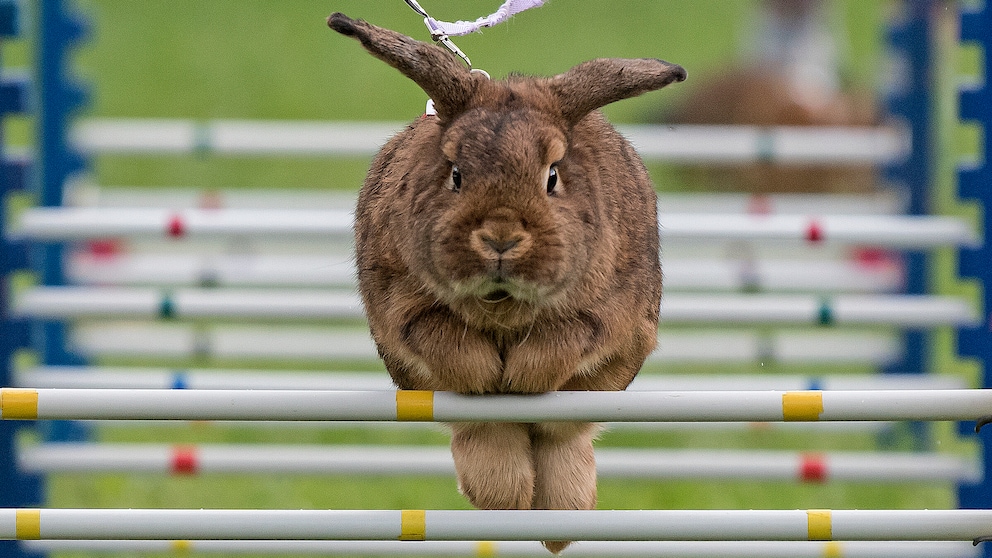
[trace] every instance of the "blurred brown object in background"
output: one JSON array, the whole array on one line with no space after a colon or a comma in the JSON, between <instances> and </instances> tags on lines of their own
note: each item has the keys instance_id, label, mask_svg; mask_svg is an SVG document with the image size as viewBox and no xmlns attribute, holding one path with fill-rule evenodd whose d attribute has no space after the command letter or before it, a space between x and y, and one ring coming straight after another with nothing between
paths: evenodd
<instances>
[{"instance_id":1,"label":"blurred brown object in background","mask_svg":"<svg viewBox=\"0 0 992 558\"><path fill-rule=\"evenodd\" d=\"M880 112L872 94L866 91L841 90L837 42L825 22L823 2L816 0L765 0L749 42L743 53L747 63L737 63L724 72L698 80L685 101L664 119L665 123L707 125L800 126L874 126L880 123ZM872 191L878 188L878 171L871 165L790 164L761 161L747 164L695 165L686 168L693 189L722 190L757 192L818 192L851 193Z\"/></svg>"}]
</instances>

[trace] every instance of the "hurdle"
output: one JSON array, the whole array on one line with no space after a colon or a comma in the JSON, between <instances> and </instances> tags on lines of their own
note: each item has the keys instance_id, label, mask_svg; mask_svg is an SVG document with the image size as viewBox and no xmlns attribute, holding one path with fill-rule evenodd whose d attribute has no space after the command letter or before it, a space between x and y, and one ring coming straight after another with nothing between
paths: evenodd
<instances>
[{"instance_id":1,"label":"hurdle","mask_svg":"<svg viewBox=\"0 0 992 558\"><path fill-rule=\"evenodd\" d=\"M92 119L82 121L72 131L71 142L86 154L207 153L224 156L246 155L371 156L394 134L405 127L407 123L349 123L210 120L206 122L177 119ZM617 127L635 146L642 158L681 162L729 163L763 161L798 163L886 164L904 160L910 147L905 131L889 128L794 127L626 125Z\"/></svg>"},{"instance_id":2,"label":"hurdle","mask_svg":"<svg viewBox=\"0 0 992 558\"><path fill-rule=\"evenodd\" d=\"M357 195L353 192L334 191L321 188L240 189L232 188L150 187L105 186L81 180L64 185L64 205L68 207L207 209L263 209L268 208L297 209L349 210L355 206ZM895 215L907 213L909 200L906 193L895 188L861 194L819 194L785 193L753 194L713 192L697 192L689 194L674 192L658 192L658 207L669 213L802 214L811 212L821 215Z\"/></svg>"},{"instance_id":3,"label":"hurdle","mask_svg":"<svg viewBox=\"0 0 992 558\"><path fill-rule=\"evenodd\" d=\"M992 534L992 511L986 510L658 510L565 511L559 510L522 510L500 511L460 510L382 510L376 511L300 510L163 510L0 509L0 540L63 539L145 539L188 540L211 539L270 540L475 540L722 541L901 541L978 541Z\"/></svg>"},{"instance_id":4,"label":"hurdle","mask_svg":"<svg viewBox=\"0 0 992 558\"><path fill-rule=\"evenodd\" d=\"M341 327L287 326L275 329L252 326L223 324L206 326L173 321L158 322L90 320L79 323L71 332L67 341L74 351L91 358L131 355L173 359L196 358L248 358L262 360L335 362L344 359L368 360L377 358L376 348L367 334ZM853 331L819 328L810 330L770 327L753 330L706 329L681 331L659 330L657 349L647 357L648 364L682 364L760 362L791 364L872 365L893 365L903 358L904 348L894 333L873 330Z\"/></svg>"},{"instance_id":5,"label":"hurdle","mask_svg":"<svg viewBox=\"0 0 992 558\"><path fill-rule=\"evenodd\" d=\"M176 390L80 389L33 389L3 388L0 392L0 420L301 420L322 421L355 420L365 421L516 422L573 421L608 422L819 421L975 421L992 415L992 389L949 390L803 391L653 391L601 392L565 391L531 395L465 395L448 392L410 391Z\"/></svg>"},{"instance_id":6,"label":"hurdle","mask_svg":"<svg viewBox=\"0 0 992 558\"><path fill-rule=\"evenodd\" d=\"M74 251L66 266L67 277L76 285L128 286L155 285L172 287L199 285L222 287L342 287L355 285L356 270L348 258L330 254L197 254L129 253L106 254L80 250ZM696 290L768 292L772 291L870 293L895 292L902 286L904 279L902 267L894 262L828 261L720 259L669 259L665 263L665 292Z\"/></svg>"},{"instance_id":7,"label":"hurdle","mask_svg":"<svg viewBox=\"0 0 992 558\"><path fill-rule=\"evenodd\" d=\"M174 369L149 367L66 366L36 366L16 371L13 387L34 388L60 388L183 389L346 390L391 390L395 387L387 375L380 372L354 372L336 371L303 373L293 370L223 369ZM653 374L641 373L628 386L627 391L705 391L738 390L748 391L767 390L793 391L806 390L839 390L964 389L968 387L963 379L954 376L907 374L864 375L842 374L807 376L788 374L765 375L719 374L698 375L690 374Z\"/></svg>"},{"instance_id":8,"label":"hurdle","mask_svg":"<svg viewBox=\"0 0 992 558\"><path fill-rule=\"evenodd\" d=\"M13 313L18 316L51 319L74 319L90 317L149 318L245 318L303 320L326 319L362 319L363 313L358 295L345 291L307 289L277 290L179 288L169 292L154 288L128 287L35 287L16 294L12 307ZM980 321L971 303L959 298L928 295L838 295L822 297L814 295L673 293L664 299L661 309L662 319L669 324L689 323L704 324L720 323L759 324L855 325L884 324L908 327L931 327L941 325L971 325Z\"/></svg>"},{"instance_id":9,"label":"hurdle","mask_svg":"<svg viewBox=\"0 0 992 558\"><path fill-rule=\"evenodd\" d=\"M227 236L276 236L306 238L350 237L352 233L352 217L346 212L334 210L171 209L139 208L37 208L26 209L9 231L13 239L45 242L96 239L119 236L155 236L165 238ZM675 214L661 213L658 218L662 243L681 241L729 241L856 244L898 249L923 249L941 246L978 246L978 238L970 225L956 218L934 216L842 215L807 216L801 215L749 215Z\"/></svg>"},{"instance_id":10,"label":"hurdle","mask_svg":"<svg viewBox=\"0 0 992 558\"><path fill-rule=\"evenodd\" d=\"M94 541L38 540L21 542L28 551L157 552L235 553L242 555L281 553L315 555L344 555L361 554L397 556L495 556L545 558L548 552L539 543L519 541L446 542L428 541L284 541ZM968 542L897 541L877 542L852 541L806 542L777 542L771 543L751 541L719 542L710 541L668 542L615 541L611 542L584 541L572 545L562 554L571 557L590 557L615 556L623 558L819 558L834 556L853 558L973 558L979 555L979 549Z\"/></svg>"},{"instance_id":11,"label":"hurdle","mask_svg":"<svg viewBox=\"0 0 992 558\"><path fill-rule=\"evenodd\" d=\"M350 446L318 447L303 445L185 445L56 443L24 448L18 458L21 469L34 474L70 473L152 473L178 475L200 475L216 473L325 475L330 474L392 476L427 475L452 477L456 471L448 447L426 446ZM660 450L601 448L596 451L597 476L601 478L646 479L772 480L817 483L839 481L877 483L923 482L975 483L981 480L981 470L974 460L949 455L906 452L879 453L698 450Z\"/></svg>"}]
</instances>

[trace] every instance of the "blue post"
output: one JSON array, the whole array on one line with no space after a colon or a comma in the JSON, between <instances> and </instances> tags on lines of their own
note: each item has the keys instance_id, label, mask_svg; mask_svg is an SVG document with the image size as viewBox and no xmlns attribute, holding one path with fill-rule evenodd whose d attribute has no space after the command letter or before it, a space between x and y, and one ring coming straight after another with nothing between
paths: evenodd
<instances>
[{"instance_id":1,"label":"blue post","mask_svg":"<svg viewBox=\"0 0 992 558\"><path fill-rule=\"evenodd\" d=\"M39 206L62 206L65 181L86 168L86 161L67 144L67 131L73 114L85 103L87 96L83 88L70 78L68 61L71 49L86 35L86 28L81 18L68 12L64 0L43 0L38 3L36 47L36 62L39 100L37 157L38 165L37 197ZM34 324L33 339L40 361L47 365L75 365L84 364L81 359L69 351L66 345L66 323L52 321L39 321ZM63 259L64 247L60 244L48 244L35 247L34 266L41 285L64 285ZM55 441L79 440L87 436L81 423L57 422L45 424L48 439Z\"/></svg>"},{"instance_id":2,"label":"blue post","mask_svg":"<svg viewBox=\"0 0 992 558\"><path fill-rule=\"evenodd\" d=\"M931 191L935 178L933 79L934 19L932 10L937 2L933 0L903 0L900 5L902 12L890 24L887 34L889 51L895 71L885 98L888 113L909 127L912 150L907 159L886 169L885 175L888 180L906 189L909 199L909 214L925 215L931 212ZM926 374L932 345L931 336L924 330L910 330L903 333L904 355L902 360L887 368L887 372ZM906 274L905 293L910 294L924 294L929 292L930 258L924 251L912 251L904 255ZM931 428L927 423L915 422L908 425L914 449L927 450L932 444ZM894 431L881 440L883 445L891 445L895 439Z\"/></svg>"},{"instance_id":3,"label":"blue post","mask_svg":"<svg viewBox=\"0 0 992 558\"><path fill-rule=\"evenodd\" d=\"M13 362L16 352L29 345L29 331L27 322L12 317L9 311L10 277L12 272L26 268L28 264L25 246L0 236L0 386L12 385ZM4 79L0 84L0 233L6 229L7 203L11 193L25 190L28 182L28 161L12 158L6 153L2 122L6 115L24 113L29 110L30 83L25 79ZM18 468L16 452L18 430L24 425L16 422L0 421L0 507L38 506L43 499L41 479L37 476L24 474ZM14 0L0 0L0 40L19 36L21 31L20 4ZM0 541L0 558L26 558L33 555L24 552L16 541Z\"/></svg>"},{"instance_id":4,"label":"blue post","mask_svg":"<svg viewBox=\"0 0 992 558\"><path fill-rule=\"evenodd\" d=\"M932 89L933 83L933 24L932 9L935 4L934 0L903 0L902 7L904 11L890 27L888 33L889 45L896 69L895 82L891 84L886 101L888 112L909 126L912 148L908 159L886 169L886 178L907 189L909 197L909 214L925 215L931 212L931 190L934 183L934 149L932 119L934 112ZM923 331L909 331L905 337L906 349L905 358L892 371L900 372L924 373L928 360L929 340ZM928 292L928 256L921 252L911 252L906 255L906 292L910 294L924 294Z\"/></svg>"},{"instance_id":5,"label":"blue post","mask_svg":"<svg viewBox=\"0 0 992 558\"><path fill-rule=\"evenodd\" d=\"M958 170L959 197L977 201L983 210L981 230L984 234L984 244L981 248L960 250L959 259L960 276L977 280L981 287L982 314L985 318L979 326L959 329L957 333L958 351L961 356L976 359L982 367L982 387L992 387L992 288L992 177L992 141L987 137L992 131L992 87L988 82L992 69L992 11L986 2L975 10L961 15L961 40L977 43L984 51L984 63L982 80L979 86L960 92L960 119L975 123L983 129L985 136L980 159L975 166ZM983 478L980 484L960 486L959 491L959 505L963 508L992 508L992 427L986 426L979 435L980 455L983 460ZM992 543L984 543L983 557L992 558Z\"/></svg>"}]
</instances>

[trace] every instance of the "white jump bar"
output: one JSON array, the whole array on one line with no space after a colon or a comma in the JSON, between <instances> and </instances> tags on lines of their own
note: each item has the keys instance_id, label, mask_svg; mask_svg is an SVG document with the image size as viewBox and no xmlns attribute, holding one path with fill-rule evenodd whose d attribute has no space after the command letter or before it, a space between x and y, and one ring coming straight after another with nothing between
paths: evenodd
<instances>
[{"instance_id":1,"label":"white jump bar","mask_svg":"<svg viewBox=\"0 0 992 558\"><path fill-rule=\"evenodd\" d=\"M300 254L190 254L140 253L96 254L82 250L74 252L66 263L67 280L72 284L185 286L201 284L250 287L275 286L321 287L355 285L356 271L350 257ZM669 259L663 262L666 293L675 290L734 290L840 292L890 292L900 289L904 281L903 268L891 262L869 265L849 260L807 261L793 260Z\"/></svg>"},{"instance_id":2,"label":"white jump bar","mask_svg":"<svg viewBox=\"0 0 992 558\"><path fill-rule=\"evenodd\" d=\"M134 367L41 366L19 371L15 376L17 387L90 389L97 388L156 389L257 389L280 390L387 390L395 388L386 372L302 372L287 370L195 369L186 370ZM754 375L734 374L654 374L642 373L634 379L628 390L647 391L798 390L813 389L840 390L933 389L961 389L967 387L963 379L953 375L929 374L878 374L864 375L838 374L819 377L777 374Z\"/></svg>"},{"instance_id":3,"label":"white jump bar","mask_svg":"<svg viewBox=\"0 0 992 558\"><path fill-rule=\"evenodd\" d=\"M194 541L129 541L33 540L20 543L28 550L34 552L106 552L127 553L146 552L165 553L169 552L224 553L243 555L260 554L294 554L336 556L348 555L442 557L491 556L526 558L547 558L548 552L540 543L528 541L221 541L214 540ZM981 550L970 542L896 541L874 542L858 541L830 542L746 541L723 542L711 541L673 542L663 541L583 541L574 543L561 554L568 558L600 558L607 556L622 558L822 558L831 556L849 558L977 558Z\"/></svg>"},{"instance_id":4,"label":"white jump bar","mask_svg":"<svg viewBox=\"0 0 992 558\"><path fill-rule=\"evenodd\" d=\"M353 233L353 219L349 210L267 209L190 209L174 210L166 208L94 208L36 207L24 211L10 232L12 236L41 241L81 240L128 236L149 236L167 238L233 236L253 238L268 238L275 237L294 238L351 237Z\"/></svg>"},{"instance_id":5,"label":"white jump bar","mask_svg":"<svg viewBox=\"0 0 992 558\"><path fill-rule=\"evenodd\" d=\"M383 421L444 422L485 421L514 422L573 421L612 422L703 422L928 421L974 421L992 415L992 389L940 390L802 391L690 391L554 392L536 395L503 395L471 396L445 392L399 391L233 390L28 389L0 388L0 418L12 420L234 420L257 421Z\"/></svg>"},{"instance_id":6,"label":"white jump bar","mask_svg":"<svg viewBox=\"0 0 992 558\"><path fill-rule=\"evenodd\" d=\"M359 297L348 291L290 289L203 289L181 288L166 292L153 288L125 287L34 287L15 294L11 310L15 315L49 319L71 319L101 317L140 318L264 318L297 320L359 318L364 316ZM732 322L736 324L775 324L870 325L885 324L908 327L974 324L977 320L977 310L968 302L959 298L924 295L838 295L827 297L811 295L729 294L703 294L673 293L662 299L661 318L664 324L682 323L705 324Z\"/></svg>"},{"instance_id":7,"label":"white jump bar","mask_svg":"<svg viewBox=\"0 0 992 558\"><path fill-rule=\"evenodd\" d=\"M64 205L80 207L166 207L175 209L198 208L267 209L326 209L349 210L355 207L357 192L324 188L289 189L162 187L101 186L90 183L72 183L65 186ZM826 194L782 193L760 194L709 192L680 193L676 192L658 192L658 205L665 213L834 214L900 214L908 212L908 194L896 189L860 194Z\"/></svg>"},{"instance_id":8,"label":"white jump bar","mask_svg":"<svg viewBox=\"0 0 992 558\"><path fill-rule=\"evenodd\" d=\"M406 127L407 123L377 122L277 121L222 120L200 121L175 119L92 119L82 121L72 130L71 141L82 151L93 154L166 154L211 153L221 155L305 155L372 156L394 134ZM760 161L813 164L882 164L898 162L910 153L910 139L905 131L889 128L630 125L617 126L644 158L676 162L737 163Z\"/></svg>"},{"instance_id":9,"label":"white jump bar","mask_svg":"<svg viewBox=\"0 0 992 558\"><path fill-rule=\"evenodd\" d=\"M472 510L227 510L67 509L0 509L0 540L35 539L143 539L187 540L210 539L382 540L610 540L726 541L891 540L971 541L992 535L992 510L602 510L582 511L536 510L488 511Z\"/></svg>"},{"instance_id":10,"label":"white jump bar","mask_svg":"<svg viewBox=\"0 0 992 558\"><path fill-rule=\"evenodd\" d=\"M351 237L353 221L350 212L339 210L183 209L143 208L77 208L54 207L26 209L9 232L12 237L40 241L64 241L126 236L155 236L165 238L240 236L256 238L277 236L291 238ZM806 216L802 215L733 215L673 213L661 213L659 217L662 242L687 241L783 241L799 244L857 244L900 249L923 249L944 246L976 246L980 243L974 229L961 219L937 216L851 215Z\"/></svg>"},{"instance_id":11,"label":"white jump bar","mask_svg":"<svg viewBox=\"0 0 992 558\"><path fill-rule=\"evenodd\" d=\"M73 350L94 358L125 355L139 355L160 358L187 358L191 356L220 358L298 360L379 359L378 355L367 331L331 327L301 326L272 327L224 324L196 325L184 322L168 321L147 322L87 321L72 327L70 342ZM902 356L903 346L897 335L884 332L817 328L813 330L704 330L659 331L657 348L648 358L649 362L670 364L759 362L852 364L863 363L882 365L894 363Z\"/></svg>"},{"instance_id":12,"label":"white jump bar","mask_svg":"<svg viewBox=\"0 0 992 558\"><path fill-rule=\"evenodd\" d=\"M221 473L270 474L452 475L456 470L448 447L414 446L182 445L68 443L25 446L18 453L18 464L22 470L31 473L94 472L136 472L183 475ZM950 455L915 453L810 453L779 451L711 450L661 450L600 448L595 451L598 476L617 478L761 480L777 480L811 482L843 481L866 482L978 482L982 476L976 462Z\"/></svg>"},{"instance_id":13,"label":"white jump bar","mask_svg":"<svg viewBox=\"0 0 992 558\"><path fill-rule=\"evenodd\" d=\"M362 318L363 314L359 297L349 291L233 289L178 289L171 293L152 288L50 287L27 290L15 297L13 312L25 316L62 319L111 316L121 318L149 317L206 318L256 318L302 320L337 318Z\"/></svg>"}]
</instances>

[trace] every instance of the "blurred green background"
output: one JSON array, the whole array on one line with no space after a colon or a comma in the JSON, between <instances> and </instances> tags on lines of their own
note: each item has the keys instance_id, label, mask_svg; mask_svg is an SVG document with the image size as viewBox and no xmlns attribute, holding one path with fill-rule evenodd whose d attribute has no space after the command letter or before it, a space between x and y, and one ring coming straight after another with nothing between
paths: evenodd
<instances>
[{"instance_id":1,"label":"blurred green background","mask_svg":"<svg viewBox=\"0 0 992 558\"><path fill-rule=\"evenodd\" d=\"M78 2L93 31L76 55L72 71L91 88L92 102L83 116L118 117L411 121L422 113L427 96L400 74L367 54L356 41L337 35L325 26L326 15L337 10L424 40L428 35L419 17L401 0L278 0L177 0L166 2L87 0ZM552 0L482 34L453 39L478 67L498 78L512 72L548 75L563 72L575 64L596 57L657 57L684 65L690 76L686 83L609 106L605 111L614 122L637 122L691 93L696 78L718 72L739 59L754 20L755 0ZM51 507L317 508L467 508L452 479L420 478L210 476L167 479L152 475L57 475L51 480ZM763 482L642 482L601 480L600 508L953 508L953 487L934 483L899 484L833 483L824 485ZM105 186L154 186L357 189L365 173L367 159L271 158L224 158L207 156L177 157L102 157L94 161L94 181ZM446 444L444 431L277 429L196 425L190 428L101 428L97 435L101 440L148 442L409 443ZM605 433L600 446L755 448L817 450L878 448L878 439L872 434L785 434L768 428L733 432ZM842 68L847 82L874 89L880 82L884 22L890 3L880 0L846 0L832 3L834 30L847 38ZM472 19L495 11L498 0L423 0L422 5L440 20ZM21 42L5 52L7 64L30 60L30 45ZM939 427L936 440L944 451L961 451L946 427ZM655 175L660 189L680 189L664 171ZM905 449L910 442L895 431L888 448ZM764 373L803 372L770 364L759 369ZM13 135L30 142L30 127L24 124ZM859 372L864 370L817 370L813 372ZM732 371L751 372L756 368L746 366Z\"/></svg>"},{"instance_id":2,"label":"blurred green background","mask_svg":"<svg viewBox=\"0 0 992 558\"><path fill-rule=\"evenodd\" d=\"M86 1L82 4L93 23L93 38L79 51L79 74L93 85L93 116L365 120L408 121L422 113L427 97L406 77L367 54L356 41L336 34L325 26L326 15L336 10L426 40L428 35L421 19L400 0L380 1L350 0L326 2L304 1L181 0L167 3ZM757 2L744 0L640 1L552 0L545 5L481 33L456 39L456 43L471 57L475 66L498 78L513 72L550 76L595 57L657 57L684 65L691 76L686 83L606 107L606 114L616 122L635 122L688 95L699 77L717 72L741 57ZM366 162L308 161L303 166L286 161L230 160L169 162L127 159L97 161L99 183L114 185L159 184L164 185L264 187L277 186L355 188L361 182ZM877 82L884 2L850 0L836 3L830 16L848 44L843 71L848 81L871 88ZM500 3L482 0L430 1L427 8L439 20L473 19L492 12ZM674 188L666 174L660 188Z\"/></svg>"}]
</instances>

